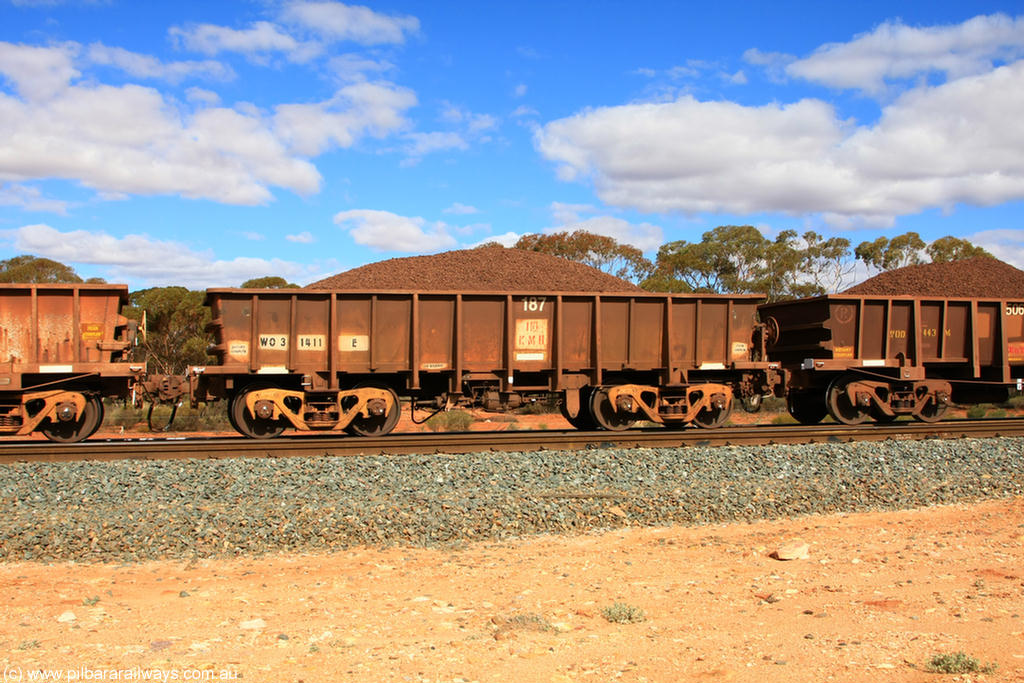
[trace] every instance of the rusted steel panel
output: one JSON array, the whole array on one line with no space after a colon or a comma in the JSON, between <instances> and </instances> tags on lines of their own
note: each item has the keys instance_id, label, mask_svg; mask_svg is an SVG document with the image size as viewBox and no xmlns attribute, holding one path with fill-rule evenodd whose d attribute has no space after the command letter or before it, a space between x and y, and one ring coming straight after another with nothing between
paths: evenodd
<instances>
[{"instance_id":1,"label":"rusted steel panel","mask_svg":"<svg viewBox=\"0 0 1024 683\"><path fill-rule=\"evenodd\" d=\"M47 284L2 284L0 288L0 363L5 363L12 372L71 372L69 365L113 363L122 360L127 344L124 331L127 320L120 315L121 307L129 302L127 287L122 285Z\"/></svg>"},{"instance_id":2,"label":"rusted steel panel","mask_svg":"<svg viewBox=\"0 0 1024 683\"><path fill-rule=\"evenodd\" d=\"M818 368L836 370L845 367L885 367L937 365L959 365L971 367L975 376L1007 368L997 375L1010 377L1009 366L1024 365L1024 303L1010 300L890 296L830 295L794 301L760 305L762 319L774 318L778 322L781 333L778 341L769 348L771 358L792 364L808 360L820 360Z\"/></svg>"},{"instance_id":3,"label":"rusted steel panel","mask_svg":"<svg viewBox=\"0 0 1024 683\"><path fill-rule=\"evenodd\" d=\"M361 374L378 373L408 375L410 387L416 387L422 373L441 372L498 373L503 381L515 373L548 374L552 388L559 385L561 372L588 373L599 382L601 373L625 370L720 369L751 361L752 332L757 305L764 299L756 295L678 295L656 294L601 295L582 293L504 293L308 291L210 289L206 298L212 310L216 352L225 359L223 367L208 368L213 374L287 372Z\"/></svg>"}]
</instances>

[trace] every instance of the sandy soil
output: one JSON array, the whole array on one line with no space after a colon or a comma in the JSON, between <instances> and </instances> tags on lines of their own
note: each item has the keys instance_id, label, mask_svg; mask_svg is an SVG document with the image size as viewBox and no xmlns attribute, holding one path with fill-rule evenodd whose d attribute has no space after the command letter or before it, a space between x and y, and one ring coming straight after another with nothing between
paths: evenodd
<instances>
[{"instance_id":1,"label":"sandy soil","mask_svg":"<svg viewBox=\"0 0 1024 683\"><path fill-rule=\"evenodd\" d=\"M71 673L79 680L139 680L155 673L173 680L316 681L970 681L1024 681L1024 498L895 513L869 513L689 528L630 529L577 537L539 537L508 543L477 543L460 550L358 549L332 554L122 565L0 564L0 655L7 681L30 681L32 672ZM997 667L994 673L938 677L923 670L931 656L960 651ZM602 613L617 602L644 611L644 621L612 624ZM778 547L796 539L809 545L808 557L783 562L770 556Z\"/></svg>"}]
</instances>

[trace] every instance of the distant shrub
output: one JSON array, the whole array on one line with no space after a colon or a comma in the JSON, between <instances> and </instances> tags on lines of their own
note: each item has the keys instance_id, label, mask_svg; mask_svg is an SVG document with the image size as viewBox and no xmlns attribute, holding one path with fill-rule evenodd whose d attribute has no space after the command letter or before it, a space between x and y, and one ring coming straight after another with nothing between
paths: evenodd
<instances>
[{"instance_id":1,"label":"distant shrub","mask_svg":"<svg viewBox=\"0 0 1024 683\"><path fill-rule=\"evenodd\" d=\"M467 431L476 419L469 413L459 410L440 412L427 420L426 425L432 432L449 431Z\"/></svg>"},{"instance_id":2,"label":"distant shrub","mask_svg":"<svg viewBox=\"0 0 1024 683\"><path fill-rule=\"evenodd\" d=\"M612 605L603 609L602 614L607 621L614 623L638 623L644 621L646 617L642 609L623 603L617 602Z\"/></svg>"},{"instance_id":3,"label":"distant shrub","mask_svg":"<svg viewBox=\"0 0 1024 683\"><path fill-rule=\"evenodd\" d=\"M994 664L989 664L982 666L976 658L969 656L961 652L934 655L927 664L926 671L933 673L953 674L974 673L993 673L998 666Z\"/></svg>"}]
</instances>

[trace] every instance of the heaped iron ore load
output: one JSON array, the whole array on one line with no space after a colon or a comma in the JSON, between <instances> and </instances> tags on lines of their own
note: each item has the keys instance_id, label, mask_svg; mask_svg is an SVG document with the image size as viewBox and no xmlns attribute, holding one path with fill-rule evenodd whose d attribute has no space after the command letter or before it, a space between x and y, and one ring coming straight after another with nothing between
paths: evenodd
<instances>
[{"instance_id":1,"label":"heaped iron ore load","mask_svg":"<svg viewBox=\"0 0 1024 683\"><path fill-rule=\"evenodd\" d=\"M194 369L197 400L228 399L230 416L241 433L258 438L275 436L288 426L303 430L345 430L358 434L384 434L397 423L402 398L440 409L470 403L494 410L516 408L528 401L557 395L567 418L576 426L623 430L639 420L675 425L718 426L726 419L735 401L768 393L775 380L755 317L760 295L583 294L568 292L433 293L211 289L206 297L213 316L215 366Z\"/></svg>"},{"instance_id":2,"label":"heaped iron ore load","mask_svg":"<svg viewBox=\"0 0 1024 683\"><path fill-rule=\"evenodd\" d=\"M843 292L844 294L966 298L977 297L996 299L1024 299L1024 272L1008 264L993 258L977 257L970 259L910 266L881 273Z\"/></svg>"},{"instance_id":3,"label":"heaped iron ore load","mask_svg":"<svg viewBox=\"0 0 1024 683\"><path fill-rule=\"evenodd\" d=\"M1009 387L1015 382L1019 390L1024 372L1024 298L939 298L916 296L879 296L843 294L761 305L760 314L770 330L769 356L785 368L789 411L800 423L815 424L828 414L838 421L854 425L871 419L884 422L905 414L927 422L939 420L950 404L1006 401Z\"/></svg>"},{"instance_id":4,"label":"heaped iron ore load","mask_svg":"<svg viewBox=\"0 0 1024 683\"><path fill-rule=\"evenodd\" d=\"M306 289L387 291L394 290L427 292L434 291L484 292L507 291L639 292L643 290L629 282L578 262L537 252L512 248L482 247L474 249L450 251L437 254L390 259L365 265L310 284Z\"/></svg>"},{"instance_id":5,"label":"heaped iron ore load","mask_svg":"<svg viewBox=\"0 0 1024 683\"><path fill-rule=\"evenodd\" d=\"M134 342L135 328L120 313L128 298L128 288L122 285L61 284L0 284L0 434L26 435L38 430L56 442L80 441L95 432L103 420L103 396L123 398L129 394L134 381L141 377L145 367L129 363L129 352Z\"/></svg>"}]
</instances>

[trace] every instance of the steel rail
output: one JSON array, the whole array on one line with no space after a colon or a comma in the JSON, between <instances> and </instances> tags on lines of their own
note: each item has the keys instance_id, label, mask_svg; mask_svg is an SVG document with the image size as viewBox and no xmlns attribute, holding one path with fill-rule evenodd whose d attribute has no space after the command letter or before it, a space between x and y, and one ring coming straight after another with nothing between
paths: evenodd
<instances>
[{"instance_id":1,"label":"steel rail","mask_svg":"<svg viewBox=\"0 0 1024 683\"><path fill-rule=\"evenodd\" d=\"M183 438L96 439L74 444L58 444L42 441L7 442L0 445L0 465L19 462L105 461L131 459L164 459L262 457L297 457L463 453L495 451L580 450L599 448L655 448L697 446L755 445L948 438L1024 436L1024 419L1006 418L993 420L961 420L932 423L903 422L884 425L757 425L711 429L674 430L661 428L636 429L623 431L578 431L574 430L436 433L398 433L380 437L345 437L305 435L263 440L253 440L231 436L208 438Z\"/></svg>"}]
</instances>

